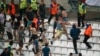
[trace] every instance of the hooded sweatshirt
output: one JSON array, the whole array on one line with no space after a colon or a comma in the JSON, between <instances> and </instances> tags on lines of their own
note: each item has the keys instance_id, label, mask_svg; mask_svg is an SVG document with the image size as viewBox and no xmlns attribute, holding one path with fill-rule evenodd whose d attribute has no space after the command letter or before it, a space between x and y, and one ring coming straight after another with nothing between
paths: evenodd
<instances>
[{"instance_id":1,"label":"hooded sweatshirt","mask_svg":"<svg viewBox=\"0 0 100 56\"><path fill-rule=\"evenodd\" d=\"M79 35L81 31L80 30L78 27L77 29L75 23L72 27L72 29L70 31L70 36L74 39L79 39Z\"/></svg>"}]
</instances>

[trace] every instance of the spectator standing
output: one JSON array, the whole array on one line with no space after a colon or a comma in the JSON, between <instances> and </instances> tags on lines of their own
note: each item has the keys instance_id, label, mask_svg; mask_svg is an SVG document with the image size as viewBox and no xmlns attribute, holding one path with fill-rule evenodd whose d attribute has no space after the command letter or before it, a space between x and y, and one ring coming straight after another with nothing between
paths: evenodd
<instances>
[{"instance_id":1,"label":"spectator standing","mask_svg":"<svg viewBox=\"0 0 100 56\"><path fill-rule=\"evenodd\" d=\"M20 6L19 4L20 8L19 7L20 11L20 15L22 19L23 13L25 13L27 6L27 0L20 0Z\"/></svg>"},{"instance_id":2,"label":"spectator standing","mask_svg":"<svg viewBox=\"0 0 100 56\"><path fill-rule=\"evenodd\" d=\"M79 1L78 10L78 27L84 27L85 23L85 18L86 12L86 8L85 4L81 1Z\"/></svg>"}]
</instances>

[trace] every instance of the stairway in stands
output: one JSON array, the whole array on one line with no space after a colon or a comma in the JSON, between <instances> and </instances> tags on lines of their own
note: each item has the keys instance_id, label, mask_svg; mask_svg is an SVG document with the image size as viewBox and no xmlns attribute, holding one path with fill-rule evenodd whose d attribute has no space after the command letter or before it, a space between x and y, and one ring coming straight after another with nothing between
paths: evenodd
<instances>
[{"instance_id":1,"label":"stairway in stands","mask_svg":"<svg viewBox=\"0 0 100 56\"><path fill-rule=\"evenodd\" d=\"M92 24L93 30L93 36L88 40L92 46L92 49L86 49L86 47L84 43L80 43L82 42L84 38L83 33L85 28L81 28L81 30L80 41L79 39L77 44L78 46L78 50L81 54L82 53L83 56L100 56L100 24L98 23L90 22L88 22ZM52 54L52 56L68 56L70 52L74 53L73 47L72 40L67 40L65 35L63 34L62 34L59 40L54 41L53 45L49 44ZM27 42L28 42L29 38L29 37L26 36L26 43L25 41L23 49L24 53L23 51L24 55L22 56L34 56L33 52L31 51L32 47L32 46L31 44L28 51L25 47ZM51 26L45 25L45 28L47 28L47 31L45 35L47 39L51 39L52 35L53 35L52 31L53 29L51 24ZM3 42L5 43L0 42L0 46L3 46L1 47L0 48L0 54L2 51L4 46L5 46L9 43L7 42ZM68 32L68 34L71 28L71 25L67 25L69 26L66 26L66 28ZM13 47L18 48L18 44L14 43ZM13 50L14 54L14 56L19 56L15 54L15 50ZM75 23L75 21L70 21L71 23ZM6 39L7 37L5 34L4 38ZM26 35L28 35L28 33L26 30Z\"/></svg>"}]
</instances>

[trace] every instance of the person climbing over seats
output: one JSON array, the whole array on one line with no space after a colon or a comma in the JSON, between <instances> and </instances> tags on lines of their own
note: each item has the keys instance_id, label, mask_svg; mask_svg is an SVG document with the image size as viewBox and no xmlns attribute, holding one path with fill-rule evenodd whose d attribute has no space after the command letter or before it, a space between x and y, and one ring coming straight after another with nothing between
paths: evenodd
<instances>
[{"instance_id":1,"label":"person climbing over seats","mask_svg":"<svg viewBox=\"0 0 100 56\"><path fill-rule=\"evenodd\" d=\"M61 34L65 33L63 34L67 34L64 32L63 25L63 21L62 17L63 19L62 14L60 14L56 17L57 21L54 23L53 28L54 32L53 30L53 36L51 42L52 45L53 43L53 41L59 39L61 35ZM55 31L56 28L56 33ZM66 35L66 36L67 36L68 35Z\"/></svg>"},{"instance_id":2,"label":"person climbing over seats","mask_svg":"<svg viewBox=\"0 0 100 56\"><path fill-rule=\"evenodd\" d=\"M70 39L68 35L68 33L66 29L66 25L70 25L70 22L68 22L68 15L66 11L63 6L60 6L60 8L62 16L63 21L62 26L63 24L63 29L68 39Z\"/></svg>"}]
</instances>

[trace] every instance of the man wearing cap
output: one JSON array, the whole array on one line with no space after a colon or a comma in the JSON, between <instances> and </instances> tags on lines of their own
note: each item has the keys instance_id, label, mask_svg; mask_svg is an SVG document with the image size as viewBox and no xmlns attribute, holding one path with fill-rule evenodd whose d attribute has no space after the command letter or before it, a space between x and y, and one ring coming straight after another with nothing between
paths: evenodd
<instances>
[{"instance_id":1,"label":"man wearing cap","mask_svg":"<svg viewBox=\"0 0 100 56\"><path fill-rule=\"evenodd\" d=\"M86 24L86 28L84 32L84 37L85 37L83 42L85 43L89 50L90 49L92 48L90 44L87 42L88 40L92 35L92 29L91 24Z\"/></svg>"}]
</instances>

